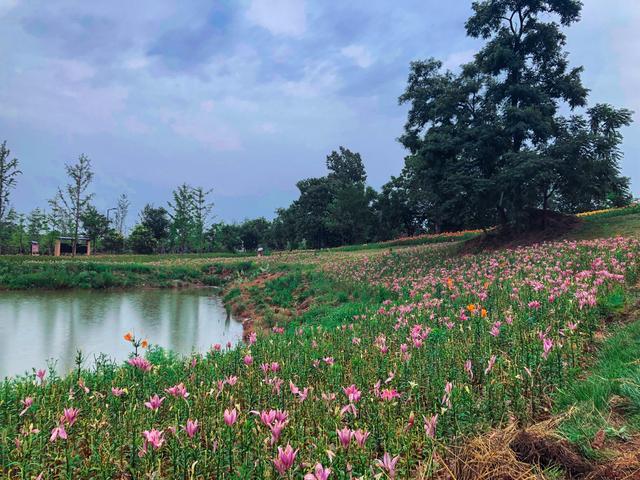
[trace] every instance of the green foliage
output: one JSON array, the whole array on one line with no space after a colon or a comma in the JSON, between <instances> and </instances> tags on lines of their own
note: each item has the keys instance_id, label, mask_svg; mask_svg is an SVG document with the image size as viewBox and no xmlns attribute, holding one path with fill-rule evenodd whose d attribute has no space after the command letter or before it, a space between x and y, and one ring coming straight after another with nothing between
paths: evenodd
<instances>
[{"instance_id":1,"label":"green foliage","mask_svg":"<svg viewBox=\"0 0 640 480\"><path fill-rule=\"evenodd\" d=\"M633 323L618 328L601 346L596 363L586 378L577 379L566 388L560 390L555 397L555 409L559 412L569 412L569 416L561 424L559 430L567 439L576 444L590 457L599 458L602 454L592 448L592 442L598 430L604 430L607 437L618 437L624 440L627 435L640 431L640 366L637 361L640 356L640 321L634 319ZM618 420L615 424L610 423L615 409ZM621 426L620 418L624 419Z\"/></svg>"},{"instance_id":2,"label":"green foliage","mask_svg":"<svg viewBox=\"0 0 640 480\"><path fill-rule=\"evenodd\" d=\"M399 102L411 104L402 142L410 152L402 175L410 191L401 204L436 231L514 224L525 228L529 210L555 208L567 212L629 203L628 179L620 176L620 129L631 122L631 112L606 105L596 105L588 110L586 117L575 115L565 119L559 113L564 106L570 109L586 106L587 91L580 79L582 68L570 68L565 50L565 34L555 18L566 28L579 19L581 1L552 0L543 2L513 2L509 0L492 0L473 3L474 13L466 25L468 35L487 41L471 63L462 66L461 73L442 72L442 63L432 59L412 63L407 88Z\"/></svg>"},{"instance_id":3,"label":"green foliage","mask_svg":"<svg viewBox=\"0 0 640 480\"><path fill-rule=\"evenodd\" d=\"M95 207L89 204L81 215L81 221L83 226L84 232L91 241L95 249L98 250L98 241L102 239L109 229L110 223L106 216L97 211Z\"/></svg>"},{"instance_id":4,"label":"green foliage","mask_svg":"<svg viewBox=\"0 0 640 480\"><path fill-rule=\"evenodd\" d=\"M80 230L82 219L90 205L93 194L87 191L93 179L93 172L90 159L86 155L81 154L76 164L67 164L65 167L69 182L64 189L59 188L54 198L49 201L53 218L55 218L56 228L65 234L72 235L72 255L75 256Z\"/></svg>"},{"instance_id":5,"label":"green foliage","mask_svg":"<svg viewBox=\"0 0 640 480\"><path fill-rule=\"evenodd\" d=\"M158 241L151 230L142 224L138 224L133 229L128 238L128 243L129 247L134 253L147 254L155 252L157 248Z\"/></svg>"}]
</instances>

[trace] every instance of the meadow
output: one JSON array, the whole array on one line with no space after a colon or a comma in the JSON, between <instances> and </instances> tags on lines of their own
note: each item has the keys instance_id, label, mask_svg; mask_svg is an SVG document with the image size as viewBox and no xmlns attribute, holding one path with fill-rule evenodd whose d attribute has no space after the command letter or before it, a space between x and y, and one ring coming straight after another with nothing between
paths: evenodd
<instances>
[{"instance_id":1,"label":"meadow","mask_svg":"<svg viewBox=\"0 0 640 480\"><path fill-rule=\"evenodd\" d=\"M596 345L609 333L611 320L631 301L640 273L640 241L632 236L589 240L566 240L474 255L458 255L456 246L421 245L395 249L277 254L254 261L251 268L235 267L235 283L280 270L284 273L263 286L264 299L283 308L304 299L293 299L302 292L319 297L336 288L314 312L272 319L268 329L255 329L240 346L213 345L209 351L182 358L153 346L153 338L143 339L128 331L112 341L130 343L132 357L122 366L104 359L90 368L79 363L77 370L62 378L41 364L21 377L5 380L0 390L0 461L3 478L303 478L307 480L367 478L426 478L447 474L447 453L451 446L490 430L511 425L520 428L573 407L578 398L580 417L569 416L558 429L593 459L592 436L605 427L611 436L632 435L632 430L612 430L600 412L613 394L624 399L630 412L640 412L640 389L634 381L620 383L619 375L638 375L633 344L625 346L625 339L638 337L637 329L619 332L593 377L582 378ZM537 478L563 478L555 466L535 466ZM196 270L211 260L191 259ZM629 354L619 362L612 360L623 349ZM175 269L188 260L170 259ZM228 259L222 265L238 264L238 259Z\"/></svg>"}]
</instances>

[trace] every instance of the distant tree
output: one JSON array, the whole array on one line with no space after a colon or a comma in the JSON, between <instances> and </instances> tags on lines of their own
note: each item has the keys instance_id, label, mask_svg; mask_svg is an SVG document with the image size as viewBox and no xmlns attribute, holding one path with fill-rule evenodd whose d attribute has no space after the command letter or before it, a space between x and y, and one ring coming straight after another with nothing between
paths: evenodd
<instances>
[{"instance_id":1,"label":"distant tree","mask_svg":"<svg viewBox=\"0 0 640 480\"><path fill-rule=\"evenodd\" d=\"M115 230L122 236L125 232L126 220L130 206L130 202L125 192L119 196L117 201L115 218L114 225Z\"/></svg>"},{"instance_id":2,"label":"distant tree","mask_svg":"<svg viewBox=\"0 0 640 480\"><path fill-rule=\"evenodd\" d=\"M212 190L204 190L201 186L193 189L192 193L193 201L193 233L195 246L197 251L202 252L204 251L206 244L206 226L214 206L214 203L208 200L208 196L211 194Z\"/></svg>"},{"instance_id":3,"label":"distant tree","mask_svg":"<svg viewBox=\"0 0 640 480\"><path fill-rule=\"evenodd\" d=\"M322 248L331 244L330 232L327 226L327 215L328 207L333 198L332 182L326 177L320 178L311 178L299 181L297 184L300 194L298 200L294 203L297 216L297 227L301 239L305 239L309 246L316 248Z\"/></svg>"},{"instance_id":4,"label":"distant tree","mask_svg":"<svg viewBox=\"0 0 640 480\"><path fill-rule=\"evenodd\" d=\"M264 247L270 244L271 240L271 224L265 218L261 217L253 220L245 220L239 227L239 236L245 249L248 251L254 251L260 246Z\"/></svg>"},{"instance_id":5,"label":"distant tree","mask_svg":"<svg viewBox=\"0 0 640 480\"><path fill-rule=\"evenodd\" d=\"M168 212L164 207L156 207L147 203L140 214L140 225L148 230L155 240L154 245L155 249L162 248L169 237L171 223Z\"/></svg>"},{"instance_id":6,"label":"distant tree","mask_svg":"<svg viewBox=\"0 0 640 480\"><path fill-rule=\"evenodd\" d=\"M333 199L327 208L326 225L328 230L332 232L332 237L338 240L337 244L353 244L366 242L371 236L375 218L372 207L372 203L376 195L373 189L365 187L364 183L358 182L357 183L345 184L336 189Z\"/></svg>"},{"instance_id":7,"label":"distant tree","mask_svg":"<svg viewBox=\"0 0 640 480\"><path fill-rule=\"evenodd\" d=\"M106 216L102 214L92 205L88 205L83 213L81 217L84 232L91 241L93 248L97 251L99 247L99 242L104 235L109 231L110 223Z\"/></svg>"},{"instance_id":8,"label":"distant tree","mask_svg":"<svg viewBox=\"0 0 640 480\"><path fill-rule=\"evenodd\" d=\"M345 184L362 183L366 182L366 174L363 162L359 153L351 151L344 147L340 146L338 151L333 151L327 156L326 165L329 171L328 178Z\"/></svg>"},{"instance_id":9,"label":"distant tree","mask_svg":"<svg viewBox=\"0 0 640 480\"><path fill-rule=\"evenodd\" d=\"M26 225L26 215L13 211L9 216L11 219L11 247L12 251L23 255L27 250L26 247L27 236Z\"/></svg>"},{"instance_id":10,"label":"distant tree","mask_svg":"<svg viewBox=\"0 0 640 480\"><path fill-rule=\"evenodd\" d=\"M170 208L169 215L171 219L171 225L170 229L171 240L174 250L181 253L185 253L188 247L190 238L193 232L195 220L194 215L194 199L193 190L188 184L182 184L172 192L173 201L168 203Z\"/></svg>"},{"instance_id":11,"label":"distant tree","mask_svg":"<svg viewBox=\"0 0 640 480\"><path fill-rule=\"evenodd\" d=\"M27 233L30 241L36 241L40 242L42 236L47 232L49 223L47 214L39 208L34 208L29 214L27 218Z\"/></svg>"},{"instance_id":12,"label":"distant tree","mask_svg":"<svg viewBox=\"0 0 640 480\"><path fill-rule=\"evenodd\" d=\"M103 250L107 252L114 253L121 253L124 249L125 244L126 240L124 236L117 231L117 230L113 228L109 228L102 238L101 245Z\"/></svg>"},{"instance_id":13,"label":"distant tree","mask_svg":"<svg viewBox=\"0 0 640 480\"><path fill-rule=\"evenodd\" d=\"M18 175L22 173L19 169L19 162L17 158L10 159L11 153L7 146L5 140L0 146L0 253L2 253L3 244L6 238L6 229L8 228L7 217L10 207L10 193L15 187Z\"/></svg>"},{"instance_id":14,"label":"distant tree","mask_svg":"<svg viewBox=\"0 0 640 480\"><path fill-rule=\"evenodd\" d=\"M399 177L391 177L390 181L384 184L374 203L374 211L376 215L376 225L377 229L376 240L387 240L404 236L411 236L417 233L421 227L421 223L418 218L417 209L410 195L410 189L407 180L403 175Z\"/></svg>"},{"instance_id":15,"label":"distant tree","mask_svg":"<svg viewBox=\"0 0 640 480\"><path fill-rule=\"evenodd\" d=\"M273 221L271 227L271 246L276 249L283 250L289 250L297 247L300 240L299 233L296 227L297 223L296 201L292 205L287 208L281 208L276 211L276 217Z\"/></svg>"},{"instance_id":16,"label":"distant tree","mask_svg":"<svg viewBox=\"0 0 640 480\"><path fill-rule=\"evenodd\" d=\"M152 231L143 224L136 224L132 230L128 238L129 247L134 253L147 254L153 253L157 250L158 242Z\"/></svg>"},{"instance_id":17,"label":"distant tree","mask_svg":"<svg viewBox=\"0 0 640 480\"><path fill-rule=\"evenodd\" d=\"M235 252L243 247L242 241L240 237L240 229L237 225L220 223L211 228L215 228L215 243L221 248L231 252Z\"/></svg>"},{"instance_id":18,"label":"distant tree","mask_svg":"<svg viewBox=\"0 0 640 480\"><path fill-rule=\"evenodd\" d=\"M82 215L84 214L93 196L94 195L86 192L92 180L93 176L90 159L86 156L83 153L76 164L65 166L70 182L66 187L64 191L59 188L56 195L49 203L53 211L55 217L69 219L71 223L70 227L72 236L72 256L76 255L77 246Z\"/></svg>"}]
</instances>

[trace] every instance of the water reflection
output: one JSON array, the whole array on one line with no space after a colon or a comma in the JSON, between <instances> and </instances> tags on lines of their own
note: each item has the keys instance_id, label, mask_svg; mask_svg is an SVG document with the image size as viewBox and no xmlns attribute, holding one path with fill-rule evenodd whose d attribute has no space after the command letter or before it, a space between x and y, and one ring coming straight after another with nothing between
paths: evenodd
<instances>
[{"instance_id":1,"label":"water reflection","mask_svg":"<svg viewBox=\"0 0 640 480\"><path fill-rule=\"evenodd\" d=\"M151 342L181 353L206 350L214 343L238 342L242 334L242 326L228 316L220 299L208 289L191 290L154 290L123 292L82 291L0 292L0 378L21 374L34 368L43 368L49 359L56 359L58 372L63 374L74 368L74 360L78 347L90 359L102 352L118 361L126 359L131 348L121 339L124 332L131 330L138 336L148 338Z\"/></svg>"}]
</instances>

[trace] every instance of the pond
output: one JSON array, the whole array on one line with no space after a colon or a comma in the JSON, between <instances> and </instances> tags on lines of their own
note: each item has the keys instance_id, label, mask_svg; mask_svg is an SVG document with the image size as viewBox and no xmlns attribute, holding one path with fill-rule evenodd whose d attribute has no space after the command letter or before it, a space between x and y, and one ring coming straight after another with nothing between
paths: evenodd
<instances>
[{"instance_id":1,"label":"pond","mask_svg":"<svg viewBox=\"0 0 640 480\"><path fill-rule=\"evenodd\" d=\"M204 352L217 342L225 346L227 342L237 343L242 338L242 325L228 315L220 298L210 289L166 290L107 291L72 290L68 291L0 291L0 379L46 367L47 361L53 360L60 375L73 370L77 349L81 349L87 360L84 366L89 367L93 364L94 356L102 353L119 362L126 360L132 346L123 340L123 335L130 330L138 337L147 338L152 343L185 355L194 351Z\"/></svg>"}]
</instances>

